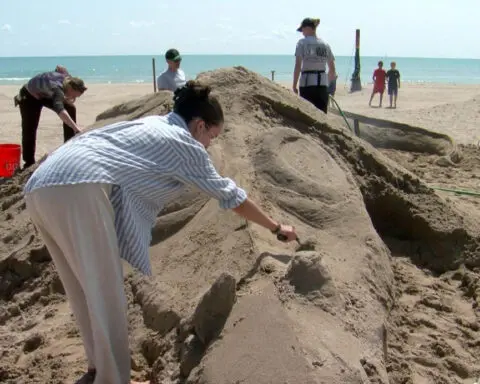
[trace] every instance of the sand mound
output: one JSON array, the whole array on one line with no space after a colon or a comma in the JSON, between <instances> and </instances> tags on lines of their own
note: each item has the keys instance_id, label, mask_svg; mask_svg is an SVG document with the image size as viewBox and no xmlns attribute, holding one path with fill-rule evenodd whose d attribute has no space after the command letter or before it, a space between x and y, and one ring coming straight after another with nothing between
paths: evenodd
<instances>
[{"instance_id":1,"label":"sand mound","mask_svg":"<svg viewBox=\"0 0 480 384\"><path fill-rule=\"evenodd\" d=\"M149 280L130 271L126 279L134 377L150 377L156 383L333 383L465 383L479 373L480 332L478 303L480 299L480 232L475 220L430 189L422 180L347 130L337 116L326 116L287 90L240 67L201 74L199 79L212 85L226 109L226 131L210 151L218 170L235 179L274 216L295 224L303 241L309 239L313 249L296 251L294 244L286 246L276 241L268 232L218 208L217 203L191 190L164 210L156 225L151 250L154 277ZM81 344L50 259L24 211L21 188L29 174L20 174L0 187L0 253L0 341L1 345L0 381L10 383L58 383L74 379L85 367ZM112 108L101 115L95 125L169 111L171 94L159 93ZM433 146L449 152L448 143Z\"/></svg>"}]
</instances>

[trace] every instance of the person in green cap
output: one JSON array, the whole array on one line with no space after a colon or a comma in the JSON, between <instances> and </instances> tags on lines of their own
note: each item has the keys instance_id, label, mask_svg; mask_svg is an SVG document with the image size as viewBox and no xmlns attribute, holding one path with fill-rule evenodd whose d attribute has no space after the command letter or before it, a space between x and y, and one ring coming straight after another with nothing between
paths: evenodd
<instances>
[{"instance_id":1,"label":"person in green cap","mask_svg":"<svg viewBox=\"0 0 480 384\"><path fill-rule=\"evenodd\" d=\"M182 58L178 50L174 49L170 49L165 53L165 57L168 67L165 71L158 76L157 81L157 86L158 90L169 90L173 92L178 88L183 87L186 83L186 77L184 71L180 67L181 62Z\"/></svg>"}]
</instances>

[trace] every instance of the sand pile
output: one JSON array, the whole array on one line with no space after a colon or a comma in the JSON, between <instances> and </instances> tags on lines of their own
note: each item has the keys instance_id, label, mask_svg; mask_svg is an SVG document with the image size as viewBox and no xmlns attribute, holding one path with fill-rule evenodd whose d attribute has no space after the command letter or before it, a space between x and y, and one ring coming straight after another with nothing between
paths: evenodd
<instances>
[{"instance_id":1,"label":"sand pile","mask_svg":"<svg viewBox=\"0 0 480 384\"><path fill-rule=\"evenodd\" d=\"M213 86L227 111L226 131L210 151L218 170L233 178L278 219L295 224L302 240L309 240L314 247L307 251L279 243L266 230L249 224L232 213L220 211L216 203L192 190L166 209L155 225L151 251L154 276L151 280L129 271L125 279L128 298L133 371L136 378L150 377L155 383L260 383L472 383L479 372L480 329L478 304L480 300L480 230L476 221L428 187L420 178L347 130L338 116L326 116L282 87L241 68L204 73L199 79ZM86 367L80 341L48 254L24 212L21 188L29 174L23 174L0 186L0 301L0 381L8 383L69 383ZM160 93L113 108L100 115L95 125L169 111L171 95Z\"/></svg>"}]
</instances>

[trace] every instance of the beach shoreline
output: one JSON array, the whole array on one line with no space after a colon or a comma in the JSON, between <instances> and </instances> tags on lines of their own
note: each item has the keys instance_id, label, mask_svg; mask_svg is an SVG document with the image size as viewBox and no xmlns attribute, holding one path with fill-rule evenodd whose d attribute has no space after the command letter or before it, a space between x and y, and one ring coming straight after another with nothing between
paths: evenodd
<instances>
[{"instance_id":1,"label":"beach shoreline","mask_svg":"<svg viewBox=\"0 0 480 384\"><path fill-rule=\"evenodd\" d=\"M460 85L437 83L412 84L408 83L402 84L396 109L368 107L372 86L366 86L361 91L350 94L348 88L349 84L338 83L335 98L343 110L372 117L404 123L449 135L458 143L467 144L480 142L480 88L475 85ZM88 85L88 91L76 101L78 122L81 127L86 127L94 123L97 115L114 105L149 94L153 92L153 83L105 83L101 84L93 83ZM21 86L17 85L0 85L0 125L2 133L0 143L21 143L21 122L19 110L13 106L13 98ZM42 112L37 139L37 158L61 145L63 134L60 121L52 111L46 109ZM388 95L384 94L383 107L388 106ZM292 83L283 81L280 85L290 88ZM378 104L378 94L373 101L374 106Z\"/></svg>"}]
</instances>

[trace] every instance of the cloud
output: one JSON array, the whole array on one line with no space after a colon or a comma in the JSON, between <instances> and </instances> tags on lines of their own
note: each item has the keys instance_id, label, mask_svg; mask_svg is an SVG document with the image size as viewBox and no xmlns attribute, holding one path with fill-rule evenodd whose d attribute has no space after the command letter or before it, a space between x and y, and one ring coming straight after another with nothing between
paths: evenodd
<instances>
[{"instance_id":1,"label":"cloud","mask_svg":"<svg viewBox=\"0 0 480 384\"><path fill-rule=\"evenodd\" d=\"M9 24L5 24L0 28L2 31L11 32L12 30L12 26Z\"/></svg>"},{"instance_id":2,"label":"cloud","mask_svg":"<svg viewBox=\"0 0 480 384\"><path fill-rule=\"evenodd\" d=\"M248 41L269 40L276 38L271 34L264 34L266 33L250 30L246 31L239 36L239 40Z\"/></svg>"},{"instance_id":3,"label":"cloud","mask_svg":"<svg viewBox=\"0 0 480 384\"><path fill-rule=\"evenodd\" d=\"M133 20L129 23L131 27L136 28L147 28L152 26L156 23L152 21L139 20L137 21L135 20Z\"/></svg>"},{"instance_id":4,"label":"cloud","mask_svg":"<svg viewBox=\"0 0 480 384\"><path fill-rule=\"evenodd\" d=\"M58 24L70 25L72 23L69 20L65 19L60 19L62 20L58 20Z\"/></svg>"},{"instance_id":5,"label":"cloud","mask_svg":"<svg viewBox=\"0 0 480 384\"><path fill-rule=\"evenodd\" d=\"M217 28L227 31L233 31L233 27L231 25L224 23L218 23L216 24Z\"/></svg>"},{"instance_id":6,"label":"cloud","mask_svg":"<svg viewBox=\"0 0 480 384\"><path fill-rule=\"evenodd\" d=\"M285 31L277 30L273 30L272 33L275 38L283 39L287 39L289 34Z\"/></svg>"}]
</instances>

